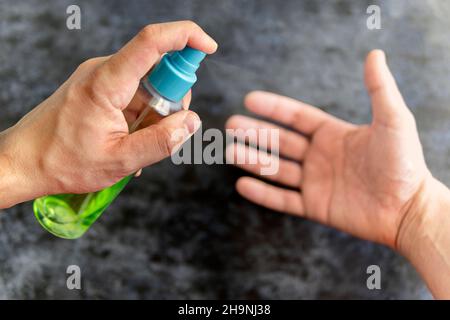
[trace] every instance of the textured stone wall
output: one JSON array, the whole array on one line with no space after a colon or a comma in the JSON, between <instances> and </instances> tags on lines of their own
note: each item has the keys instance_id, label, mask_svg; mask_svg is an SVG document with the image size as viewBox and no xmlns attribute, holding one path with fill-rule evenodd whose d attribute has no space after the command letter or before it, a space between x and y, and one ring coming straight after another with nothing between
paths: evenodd
<instances>
[{"instance_id":1,"label":"textured stone wall","mask_svg":"<svg viewBox=\"0 0 450 320\"><path fill-rule=\"evenodd\" d=\"M363 123L370 120L370 105L363 85L362 66L365 55L372 48L383 48L407 102L416 116L428 163L436 176L450 185L450 49L449 30L450 4L446 1L301 1L297 0L275 1L60 1L23 1L1 0L0 8L0 130L7 128L53 92L85 58L113 53L145 24L171 20L191 19L197 22L219 41L220 49L201 70L192 105L203 119L205 128L221 128L229 114L243 112L242 97L250 89L264 89L279 92L322 107L327 111L352 122ZM410 265L402 258L387 248L359 240L315 223L278 214L253 205L239 197L233 189L234 180L243 172L230 167L199 165L173 166L168 160L145 170L141 177L133 181L84 238L74 241L60 240L43 231L34 218L30 202L0 212L0 298L267 298L271 299L324 298L430 298L429 293ZM66 7L74 2L82 8L82 31L68 31L65 26ZM366 27L366 8L373 2L382 7L382 31L369 31ZM366 267L371 264L381 265L383 290L370 292L366 287ZM78 264L82 271L82 291L66 290L66 266Z\"/></svg>"}]
</instances>

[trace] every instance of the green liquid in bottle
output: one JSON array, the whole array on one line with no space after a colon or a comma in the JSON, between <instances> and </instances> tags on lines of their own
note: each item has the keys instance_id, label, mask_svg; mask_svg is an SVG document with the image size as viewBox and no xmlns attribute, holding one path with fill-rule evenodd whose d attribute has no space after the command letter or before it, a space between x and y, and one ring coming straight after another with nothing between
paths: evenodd
<instances>
[{"instance_id":1,"label":"green liquid in bottle","mask_svg":"<svg viewBox=\"0 0 450 320\"><path fill-rule=\"evenodd\" d=\"M39 198L34 201L33 208L37 219L44 228L51 233L59 237L69 239L75 239L81 237L105 210L119 194L131 179L133 175L124 178L112 186L97 192L85 194L68 194L52 195Z\"/></svg>"}]
</instances>

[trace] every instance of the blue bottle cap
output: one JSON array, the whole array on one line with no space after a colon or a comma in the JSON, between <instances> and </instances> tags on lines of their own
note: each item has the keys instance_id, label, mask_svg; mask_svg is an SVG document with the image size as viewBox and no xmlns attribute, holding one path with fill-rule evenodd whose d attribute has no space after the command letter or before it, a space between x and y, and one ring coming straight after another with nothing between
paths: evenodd
<instances>
[{"instance_id":1,"label":"blue bottle cap","mask_svg":"<svg viewBox=\"0 0 450 320\"><path fill-rule=\"evenodd\" d=\"M153 70L149 75L148 79L153 88L163 97L174 102L177 102L181 100L195 83L197 80L196 71L199 67L200 63L207 55L201 51L186 46L183 50L165 54L158 65Z\"/></svg>"}]
</instances>

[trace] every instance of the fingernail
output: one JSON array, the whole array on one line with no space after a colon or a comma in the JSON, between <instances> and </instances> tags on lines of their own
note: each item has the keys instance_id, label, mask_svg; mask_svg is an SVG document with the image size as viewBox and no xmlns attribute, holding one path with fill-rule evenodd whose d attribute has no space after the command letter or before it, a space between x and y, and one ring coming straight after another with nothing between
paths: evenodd
<instances>
[{"instance_id":1,"label":"fingernail","mask_svg":"<svg viewBox=\"0 0 450 320\"><path fill-rule=\"evenodd\" d=\"M381 56L384 62L387 62L387 58L386 54L384 50L378 49L378 50L381 54Z\"/></svg>"},{"instance_id":2,"label":"fingernail","mask_svg":"<svg viewBox=\"0 0 450 320\"><path fill-rule=\"evenodd\" d=\"M207 35L211 41L212 42L216 45L215 46L214 52L217 51L218 47L218 43L208 34Z\"/></svg>"},{"instance_id":3,"label":"fingernail","mask_svg":"<svg viewBox=\"0 0 450 320\"><path fill-rule=\"evenodd\" d=\"M184 120L184 124L185 124L190 134L192 134L198 130L201 124L201 120L199 119L198 115L192 112L189 112L185 118Z\"/></svg>"},{"instance_id":4,"label":"fingernail","mask_svg":"<svg viewBox=\"0 0 450 320\"><path fill-rule=\"evenodd\" d=\"M215 40L211 38L215 44L215 51L217 51L219 47L219 45Z\"/></svg>"}]
</instances>

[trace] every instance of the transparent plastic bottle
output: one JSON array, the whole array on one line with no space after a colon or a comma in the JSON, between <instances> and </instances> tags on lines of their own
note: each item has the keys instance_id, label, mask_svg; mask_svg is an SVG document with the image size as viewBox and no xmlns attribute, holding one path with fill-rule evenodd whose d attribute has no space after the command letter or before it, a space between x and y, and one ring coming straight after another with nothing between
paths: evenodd
<instances>
[{"instance_id":1,"label":"transparent plastic bottle","mask_svg":"<svg viewBox=\"0 0 450 320\"><path fill-rule=\"evenodd\" d=\"M182 99L196 81L197 77L195 73L206 54L190 47L164 55L159 64L141 81L133 102L142 104L141 113L129 129L130 133L136 131L144 120L146 124L156 123L164 117L182 109ZM33 208L36 218L43 227L51 233L61 238L74 239L81 237L115 199L124 188L134 175L129 175L112 186L99 191L86 194L65 194L44 196L34 201Z\"/></svg>"}]
</instances>

